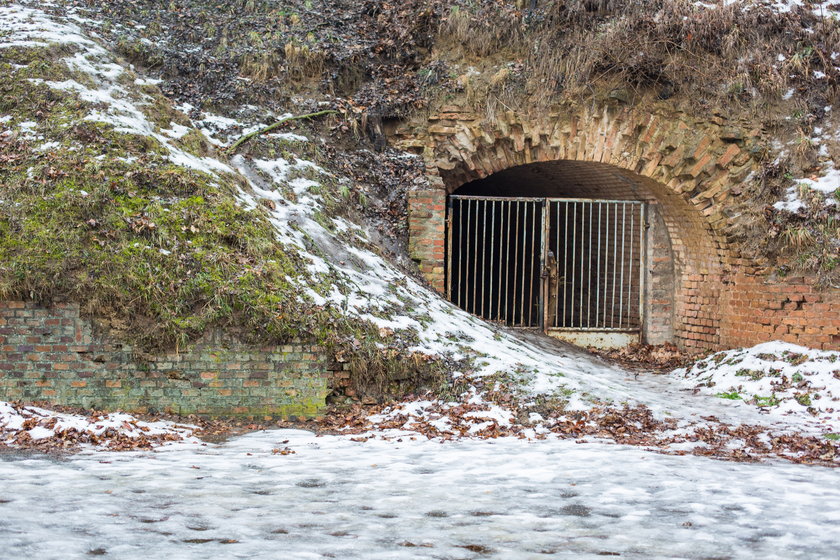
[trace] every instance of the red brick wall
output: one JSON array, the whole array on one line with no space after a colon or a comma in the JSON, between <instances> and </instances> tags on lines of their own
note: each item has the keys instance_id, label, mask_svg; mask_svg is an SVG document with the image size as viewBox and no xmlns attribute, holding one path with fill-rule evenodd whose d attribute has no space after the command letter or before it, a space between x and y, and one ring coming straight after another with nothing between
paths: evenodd
<instances>
[{"instance_id":1,"label":"red brick wall","mask_svg":"<svg viewBox=\"0 0 840 560\"><path fill-rule=\"evenodd\" d=\"M432 287L440 293L445 293L445 259L446 251L445 247L446 233L445 225L446 221L446 191L441 188L409 192L408 205L409 235L409 253L411 258L417 262L421 271Z\"/></svg>"},{"instance_id":2,"label":"red brick wall","mask_svg":"<svg viewBox=\"0 0 840 560\"><path fill-rule=\"evenodd\" d=\"M749 346L770 340L781 340L814 348L840 350L840 291L836 289L820 290L815 287L813 278L797 277L775 281L764 276L748 270L734 275L731 280L720 329L722 345L728 347Z\"/></svg>"}]
</instances>

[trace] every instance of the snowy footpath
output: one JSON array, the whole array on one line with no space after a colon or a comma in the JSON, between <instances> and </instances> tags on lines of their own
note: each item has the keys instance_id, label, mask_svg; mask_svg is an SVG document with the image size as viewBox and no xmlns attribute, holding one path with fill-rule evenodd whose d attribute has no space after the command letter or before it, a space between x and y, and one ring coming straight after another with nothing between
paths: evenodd
<instances>
[{"instance_id":1,"label":"snowy footpath","mask_svg":"<svg viewBox=\"0 0 840 560\"><path fill-rule=\"evenodd\" d=\"M40 560L102 556L108 558L284 558L398 559L541 558L707 558L818 559L836 558L840 543L840 488L836 469L781 463L742 464L689 456L667 456L627 446L557 440L533 442L508 438L440 443L423 439L356 443L345 437L321 436L298 430L274 430L241 436L222 444L181 443L148 452L85 452L62 459L8 452L0 462L0 557L7 559L36 558Z\"/></svg>"}]
</instances>

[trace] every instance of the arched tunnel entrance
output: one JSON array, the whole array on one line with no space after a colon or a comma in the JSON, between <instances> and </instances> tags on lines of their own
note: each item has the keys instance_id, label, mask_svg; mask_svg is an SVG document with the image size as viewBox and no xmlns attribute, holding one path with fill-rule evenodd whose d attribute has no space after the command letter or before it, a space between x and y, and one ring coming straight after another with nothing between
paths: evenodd
<instances>
[{"instance_id":1,"label":"arched tunnel entrance","mask_svg":"<svg viewBox=\"0 0 840 560\"><path fill-rule=\"evenodd\" d=\"M656 197L646 188L642 177L606 164L571 161L555 161L517 166L465 184L450 193L447 203L446 270L446 295L456 305L487 320L519 328L539 328L551 335L583 346L620 347L636 341L663 342L673 337L675 261L667 228L664 224Z\"/></svg>"}]
</instances>

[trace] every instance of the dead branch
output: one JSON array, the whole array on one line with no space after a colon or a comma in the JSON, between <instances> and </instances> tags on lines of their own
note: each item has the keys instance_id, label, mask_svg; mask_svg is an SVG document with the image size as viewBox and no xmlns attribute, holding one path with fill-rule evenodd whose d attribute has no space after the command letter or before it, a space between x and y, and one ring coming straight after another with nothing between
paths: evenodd
<instances>
[{"instance_id":1,"label":"dead branch","mask_svg":"<svg viewBox=\"0 0 840 560\"><path fill-rule=\"evenodd\" d=\"M318 112L310 113L302 115L287 117L263 128L244 135L238 139L224 150L232 155L242 144L257 136L267 133L291 121L307 119L311 119L330 114L339 114L334 110L324 110Z\"/></svg>"}]
</instances>

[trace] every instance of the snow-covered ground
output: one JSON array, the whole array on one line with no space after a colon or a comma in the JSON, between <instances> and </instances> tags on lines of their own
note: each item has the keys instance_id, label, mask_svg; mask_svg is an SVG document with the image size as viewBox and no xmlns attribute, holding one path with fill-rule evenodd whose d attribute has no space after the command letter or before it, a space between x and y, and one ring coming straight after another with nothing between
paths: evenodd
<instances>
[{"instance_id":1,"label":"snow-covered ground","mask_svg":"<svg viewBox=\"0 0 840 560\"><path fill-rule=\"evenodd\" d=\"M777 341L761 344L745 349L738 349L716 353L688 368L676 370L672 375L683 378L688 387L697 387L701 392L730 400L743 401L777 417L812 417L824 423L827 428L840 429L840 352L814 350L801 346Z\"/></svg>"},{"instance_id":2,"label":"snow-covered ground","mask_svg":"<svg viewBox=\"0 0 840 560\"><path fill-rule=\"evenodd\" d=\"M840 543L840 488L835 470L786 464L738 464L693 457L664 456L622 446L553 441L530 443L518 440L468 441L446 444L417 440L357 443L333 436L316 437L304 431L276 430L238 437L224 444L201 447L178 446L150 453L86 453L62 460L26 455L4 455L0 462L0 559L63 559L102 555L107 558L193 558L376 559L567 558L704 559L713 558L834 559Z\"/></svg>"},{"instance_id":3,"label":"snow-covered ground","mask_svg":"<svg viewBox=\"0 0 840 560\"><path fill-rule=\"evenodd\" d=\"M754 7L766 7L783 13L798 9L810 10L815 15L822 17L831 18L836 16L840 11L840 6L833 0L695 0L694 4L700 7L713 9L722 6L729 6L734 4L738 4L747 8Z\"/></svg>"}]
</instances>

